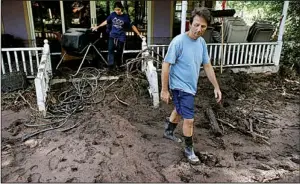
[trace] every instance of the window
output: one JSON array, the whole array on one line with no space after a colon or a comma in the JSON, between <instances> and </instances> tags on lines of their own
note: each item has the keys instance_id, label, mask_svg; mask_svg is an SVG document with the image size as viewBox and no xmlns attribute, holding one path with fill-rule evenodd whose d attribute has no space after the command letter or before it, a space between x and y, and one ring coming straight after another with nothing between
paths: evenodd
<instances>
[{"instance_id":1,"label":"window","mask_svg":"<svg viewBox=\"0 0 300 184\"><path fill-rule=\"evenodd\" d=\"M62 26L60 10L60 5L58 1L31 1L35 33L37 44L37 46L43 46L43 41L44 39L48 39L49 41L56 40L58 35L62 33Z\"/></svg>"},{"instance_id":2,"label":"window","mask_svg":"<svg viewBox=\"0 0 300 184\"><path fill-rule=\"evenodd\" d=\"M65 26L67 31L70 28L89 28L91 27L90 12L90 2L88 1L65 1L63 2L64 10Z\"/></svg>"}]
</instances>

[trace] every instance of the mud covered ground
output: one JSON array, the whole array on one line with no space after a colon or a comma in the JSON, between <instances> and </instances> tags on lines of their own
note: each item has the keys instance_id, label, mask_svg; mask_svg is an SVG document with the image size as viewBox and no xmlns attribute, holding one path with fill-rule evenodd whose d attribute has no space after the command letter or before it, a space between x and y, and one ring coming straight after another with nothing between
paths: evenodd
<instances>
[{"instance_id":1,"label":"mud covered ground","mask_svg":"<svg viewBox=\"0 0 300 184\"><path fill-rule=\"evenodd\" d=\"M24 123L29 122L33 111L27 105L23 108L16 108L16 102L14 97L11 104L2 101L2 142L1 149L2 169L1 182L299 182L300 146L299 138L300 122L300 79L287 79L274 74L234 74L228 71L217 76L224 96L222 105L216 105L213 94L213 89L206 77L201 77L195 104L196 113L195 120L194 138L196 154L201 158L201 164L197 166L189 165L183 155L183 144L172 142L162 138L164 126L163 122L172 110L172 104L163 104L157 109L151 108L151 101L147 93L147 89L141 85L141 89L138 94L134 90L130 90L124 80L119 80L107 88L105 98L100 103L92 105L73 115L69 121L69 127L78 124L73 128L64 132L54 130L45 132L22 141L22 137L27 133L32 132L37 129L24 126ZM210 122L205 113L209 106L213 109L223 135L219 136L214 135L211 129ZM182 135L182 121L175 134ZM118 90L117 96L123 103L117 100L114 94ZM263 138L253 135L249 131L255 132ZM8 105L17 112L3 107ZM56 91L64 87L60 86L52 89ZM240 132L238 127L247 132ZM111 82L102 85L108 86ZM249 126L251 121L251 131ZM25 98L30 99L24 94Z\"/></svg>"}]
</instances>

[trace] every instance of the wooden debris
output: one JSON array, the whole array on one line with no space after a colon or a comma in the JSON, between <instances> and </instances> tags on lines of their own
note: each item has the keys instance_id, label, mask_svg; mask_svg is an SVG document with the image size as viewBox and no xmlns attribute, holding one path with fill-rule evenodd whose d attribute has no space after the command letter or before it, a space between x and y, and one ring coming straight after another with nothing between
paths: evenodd
<instances>
[{"instance_id":1,"label":"wooden debris","mask_svg":"<svg viewBox=\"0 0 300 184\"><path fill-rule=\"evenodd\" d=\"M117 100L117 101L126 106L129 106L129 104L119 99L117 95L115 93L114 95Z\"/></svg>"},{"instance_id":2,"label":"wooden debris","mask_svg":"<svg viewBox=\"0 0 300 184\"><path fill-rule=\"evenodd\" d=\"M236 127L226 121L221 119L217 119L217 120L226 125L230 126L232 128L237 130L242 133L246 135L250 135L254 138L258 137L262 139L264 143L268 144L269 145L271 144L266 140L269 140L269 137L264 136L253 131L253 126L251 120L250 123L250 131L245 130L239 127Z\"/></svg>"},{"instance_id":3,"label":"wooden debris","mask_svg":"<svg viewBox=\"0 0 300 184\"><path fill-rule=\"evenodd\" d=\"M75 78L71 79L52 79L50 84L52 85L60 83L71 82L79 82L83 80L84 79L79 78ZM101 80L99 81L107 80L117 80L122 76L101 76L100 78L96 77L91 77L85 78L85 80Z\"/></svg>"},{"instance_id":4,"label":"wooden debris","mask_svg":"<svg viewBox=\"0 0 300 184\"><path fill-rule=\"evenodd\" d=\"M19 95L24 101L25 102L29 105L30 109L32 109L34 111L39 111L35 109L34 109L30 103L29 104L28 100L26 100L24 96L19 92L18 93Z\"/></svg>"},{"instance_id":5,"label":"wooden debris","mask_svg":"<svg viewBox=\"0 0 300 184\"><path fill-rule=\"evenodd\" d=\"M223 124L227 125L234 129L237 128L235 126L221 119L216 119L219 121Z\"/></svg>"},{"instance_id":6,"label":"wooden debris","mask_svg":"<svg viewBox=\"0 0 300 184\"><path fill-rule=\"evenodd\" d=\"M210 121L210 125L214 134L217 136L219 136L223 135L221 130L219 126L214 113L211 107L210 107L206 109L206 114L208 118Z\"/></svg>"}]
</instances>

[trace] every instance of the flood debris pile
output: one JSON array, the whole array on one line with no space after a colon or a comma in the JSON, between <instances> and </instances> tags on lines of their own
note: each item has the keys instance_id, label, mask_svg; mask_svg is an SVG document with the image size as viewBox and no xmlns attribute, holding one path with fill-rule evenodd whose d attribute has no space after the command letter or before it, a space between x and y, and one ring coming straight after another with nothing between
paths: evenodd
<instances>
[{"instance_id":1,"label":"flood debris pile","mask_svg":"<svg viewBox=\"0 0 300 184\"><path fill-rule=\"evenodd\" d=\"M206 116L209 121L212 132L217 136L221 136L225 133L225 129L235 131L247 136L253 137L254 141L271 145L268 141L269 139L270 130L274 128L278 128L273 122L280 120L274 110L279 109L281 105L276 102L283 102L300 103L300 83L297 79L292 80L284 78L277 74L259 74L233 73L229 71L225 71L225 73L218 76L221 86L224 100L222 104L218 104L212 103L206 107L205 112ZM200 85L200 90L206 87Z\"/></svg>"},{"instance_id":2,"label":"flood debris pile","mask_svg":"<svg viewBox=\"0 0 300 184\"><path fill-rule=\"evenodd\" d=\"M27 89L23 90L13 91L15 92L3 93L1 95L1 110L12 110L17 112L18 111L28 106L29 107L32 109L36 109L36 98L35 89L33 84L31 84Z\"/></svg>"}]
</instances>

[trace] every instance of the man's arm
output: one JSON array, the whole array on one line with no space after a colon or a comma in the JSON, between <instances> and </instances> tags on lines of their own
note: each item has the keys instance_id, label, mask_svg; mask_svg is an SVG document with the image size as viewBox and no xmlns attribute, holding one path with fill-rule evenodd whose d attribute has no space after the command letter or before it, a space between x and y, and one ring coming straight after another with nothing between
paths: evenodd
<instances>
[{"instance_id":1,"label":"man's arm","mask_svg":"<svg viewBox=\"0 0 300 184\"><path fill-rule=\"evenodd\" d=\"M169 89L168 84L169 86L169 77L170 63L164 62L163 61L162 68L162 72L161 76L162 88L163 91L168 91Z\"/></svg>"},{"instance_id":2,"label":"man's arm","mask_svg":"<svg viewBox=\"0 0 300 184\"><path fill-rule=\"evenodd\" d=\"M162 86L161 93L161 99L167 103L168 103L170 98L169 88L168 84L169 86L169 77L170 63L166 62L163 62L162 66L161 81Z\"/></svg>"},{"instance_id":3,"label":"man's arm","mask_svg":"<svg viewBox=\"0 0 300 184\"><path fill-rule=\"evenodd\" d=\"M204 64L203 67L206 74L210 82L211 82L215 89L219 89L219 87L218 83L216 79L215 73L211 64L212 63L206 63L208 64Z\"/></svg>"},{"instance_id":4,"label":"man's arm","mask_svg":"<svg viewBox=\"0 0 300 184\"><path fill-rule=\"evenodd\" d=\"M179 45L177 40L173 39L170 44L168 48L168 50L163 63L162 66L161 81L162 85L161 92L161 98L164 102L168 103L170 98L169 85L169 79L170 65L175 64L178 57L178 55Z\"/></svg>"},{"instance_id":5,"label":"man's arm","mask_svg":"<svg viewBox=\"0 0 300 184\"><path fill-rule=\"evenodd\" d=\"M211 64L212 63L206 63L208 64L203 64L203 67L206 74L209 80L212 84L214 87L215 98L217 98L217 102L219 103L221 99L221 93L219 85L216 78L215 73Z\"/></svg>"}]
</instances>

